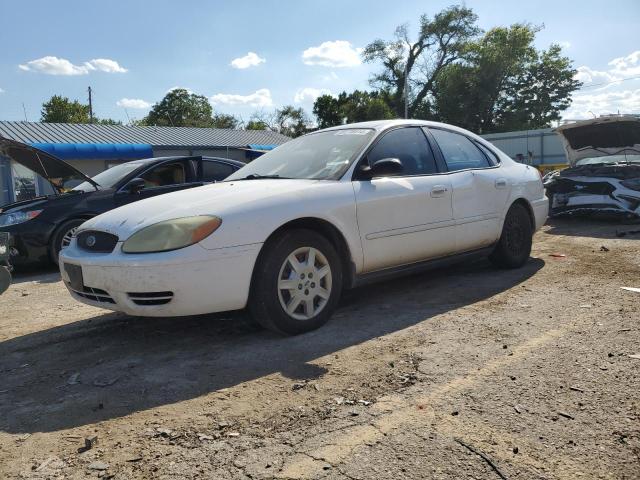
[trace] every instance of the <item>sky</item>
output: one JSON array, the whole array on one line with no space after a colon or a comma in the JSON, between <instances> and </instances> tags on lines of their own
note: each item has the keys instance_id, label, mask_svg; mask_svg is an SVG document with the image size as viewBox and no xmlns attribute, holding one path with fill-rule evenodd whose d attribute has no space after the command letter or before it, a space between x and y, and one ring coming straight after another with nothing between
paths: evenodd
<instances>
[{"instance_id":1,"label":"sky","mask_svg":"<svg viewBox=\"0 0 640 480\"><path fill-rule=\"evenodd\" d=\"M0 0L4 21L0 33L0 120L39 120L42 103L55 94L87 102L87 87L92 87L94 115L124 121L141 117L172 88L181 87L207 97L217 113L232 113L246 122L254 111L270 112L283 105L292 104L311 112L314 99L321 94L369 88L368 79L380 66L361 63L360 50L375 38L391 39L396 26L407 23L414 36L422 13L431 15L452 4L454 0L368 0L316 1L296 0L226 1L112 0L99 2L68 0ZM519 1L467 0L464 4L476 11L482 29L522 22L545 26L535 40L540 50L558 42L578 70L578 77L584 84L564 118L583 118L610 113L640 113L640 42L637 31L640 20L640 0Z\"/></svg>"}]
</instances>

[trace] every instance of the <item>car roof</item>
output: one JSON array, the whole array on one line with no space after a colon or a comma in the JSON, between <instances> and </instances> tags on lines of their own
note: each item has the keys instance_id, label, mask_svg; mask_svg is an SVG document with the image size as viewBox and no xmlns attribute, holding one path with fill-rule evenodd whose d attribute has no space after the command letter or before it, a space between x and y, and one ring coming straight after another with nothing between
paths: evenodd
<instances>
[{"instance_id":1,"label":"car roof","mask_svg":"<svg viewBox=\"0 0 640 480\"><path fill-rule=\"evenodd\" d=\"M318 131L328 131L344 129L364 128L373 129L379 132L395 127L406 126L422 126L438 128L438 127L460 132L466 135L472 136L477 139L482 140L482 138L472 132L453 125L440 122L414 119L393 119L389 120L380 120L361 122L341 125L324 129Z\"/></svg>"}]
</instances>

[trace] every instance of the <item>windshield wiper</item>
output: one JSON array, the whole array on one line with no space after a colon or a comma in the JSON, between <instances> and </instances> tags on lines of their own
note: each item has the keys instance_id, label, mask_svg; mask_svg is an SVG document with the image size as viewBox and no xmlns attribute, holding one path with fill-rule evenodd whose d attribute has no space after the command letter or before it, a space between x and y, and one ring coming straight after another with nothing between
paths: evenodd
<instances>
[{"instance_id":1,"label":"windshield wiper","mask_svg":"<svg viewBox=\"0 0 640 480\"><path fill-rule=\"evenodd\" d=\"M291 177L283 177L279 175L268 175L254 174L250 174L242 178L231 180L227 180L230 181L247 180L266 179L288 179Z\"/></svg>"}]
</instances>

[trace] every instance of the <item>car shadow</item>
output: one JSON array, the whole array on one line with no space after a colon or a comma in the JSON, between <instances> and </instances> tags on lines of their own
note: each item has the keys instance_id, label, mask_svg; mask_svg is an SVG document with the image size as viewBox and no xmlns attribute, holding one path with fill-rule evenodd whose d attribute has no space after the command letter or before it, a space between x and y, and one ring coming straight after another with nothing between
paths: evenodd
<instances>
[{"instance_id":1,"label":"car shadow","mask_svg":"<svg viewBox=\"0 0 640 480\"><path fill-rule=\"evenodd\" d=\"M546 224L551 227L544 233L555 235L588 237L604 239L613 239L617 238L634 239L640 239L640 223L627 223L575 217L577 218L549 218Z\"/></svg>"},{"instance_id":2,"label":"car shadow","mask_svg":"<svg viewBox=\"0 0 640 480\"><path fill-rule=\"evenodd\" d=\"M515 270L496 270L484 260L363 287L346 293L332 320L321 329L296 337L283 337L264 331L237 317L215 318L204 316L176 318L136 318L110 313L14 338L0 343L0 430L13 433L47 432L86 425L156 407L191 399L277 372L291 379L319 378L326 373L325 368L309 363L323 356L425 322L437 315L491 297L529 279L544 266L544 261L532 258L523 268Z\"/></svg>"}]
</instances>

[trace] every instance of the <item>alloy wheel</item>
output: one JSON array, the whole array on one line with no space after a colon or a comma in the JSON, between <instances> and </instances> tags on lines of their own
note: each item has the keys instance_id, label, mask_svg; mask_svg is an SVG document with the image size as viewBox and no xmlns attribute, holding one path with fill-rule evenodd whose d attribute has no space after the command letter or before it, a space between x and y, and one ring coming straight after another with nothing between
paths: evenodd
<instances>
[{"instance_id":1,"label":"alloy wheel","mask_svg":"<svg viewBox=\"0 0 640 480\"><path fill-rule=\"evenodd\" d=\"M69 246L73 237L74 233L75 234L79 227L75 227L70 229L69 229L62 238L61 243L61 249L63 249Z\"/></svg>"},{"instance_id":2,"label":"alloy wheel","mask_svg":"<svg viewBox=\"0 0 640 480\"><path fill-rule=\"evenodd\" d=\"M320 250L312 247L301 247L292 252L284 261L279 272L277 285L279 301L285 312L291 317L297 320L308 320L316 316L324 309L331 295L332 283L332 273L328 260Z\"/></svg>"}]
</instances>

